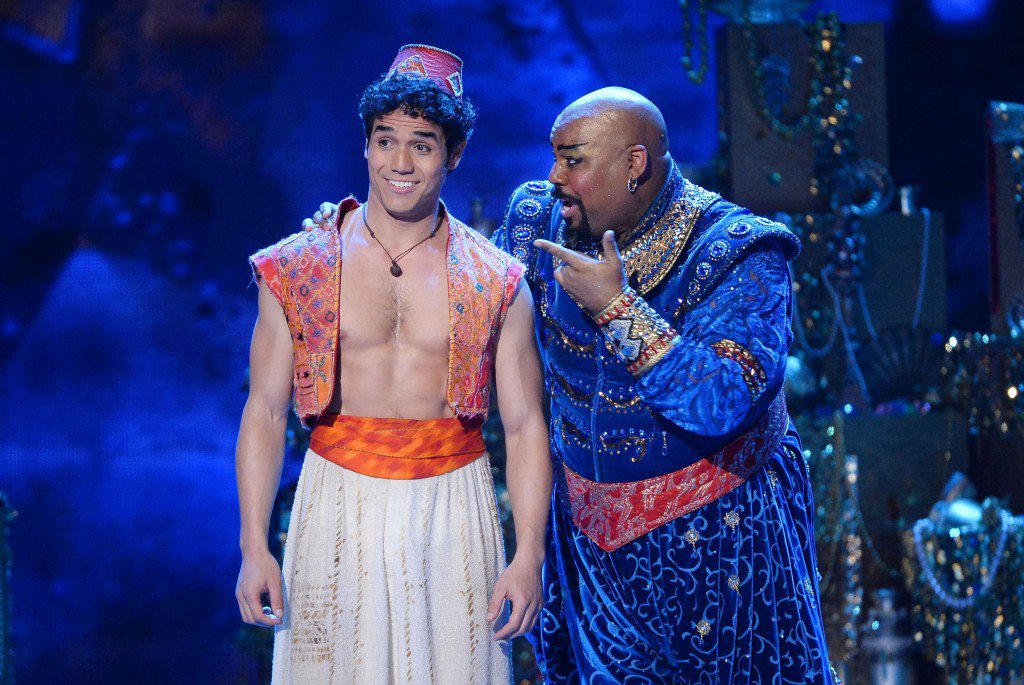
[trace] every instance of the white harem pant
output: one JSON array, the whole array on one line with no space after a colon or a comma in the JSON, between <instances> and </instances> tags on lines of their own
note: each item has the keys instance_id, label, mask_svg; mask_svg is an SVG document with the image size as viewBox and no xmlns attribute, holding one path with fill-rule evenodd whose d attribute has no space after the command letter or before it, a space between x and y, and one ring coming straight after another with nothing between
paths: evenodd
<instances>
[{"instance_id":1,"label":"white harem pant","mask_svg":"<svg viewBox=\"0 0 1024 685\"><path fill-rule=\"evenodd\" d=\"M512 680L508 644L493 642L493 626L485 620L493 585L506 564L489 462L486 456L447 474L414 480L394 480L365 476L343 468L309 451L305 458L293 506L284 555L284 617L274 636L273 685L508 684Z\"/></svg>"}]
</instances>

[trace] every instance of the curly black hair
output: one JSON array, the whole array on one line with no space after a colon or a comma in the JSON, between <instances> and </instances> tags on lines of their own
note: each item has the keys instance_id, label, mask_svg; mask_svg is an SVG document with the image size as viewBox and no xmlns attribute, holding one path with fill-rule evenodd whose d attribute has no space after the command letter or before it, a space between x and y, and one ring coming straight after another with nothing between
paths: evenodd
<instances>
[{"instance_id":1,"label":"curly black hair","mask_svg":"<svg viewBox=\"0 0 1024 685\"><path fill-rule=\"evenodd\" d=\"M409 74L398 74L389 78L385 76L369 85L360 98L358 112L363 122L365 134L369 138L377 118L398 110L412 117L421 117L439 126L444 134L448 157L457 146L468 140L472 135L477 115L476 107L467 98L459 99L441 90L439 86L429 79Z\"/></svg>"}]
</instances>

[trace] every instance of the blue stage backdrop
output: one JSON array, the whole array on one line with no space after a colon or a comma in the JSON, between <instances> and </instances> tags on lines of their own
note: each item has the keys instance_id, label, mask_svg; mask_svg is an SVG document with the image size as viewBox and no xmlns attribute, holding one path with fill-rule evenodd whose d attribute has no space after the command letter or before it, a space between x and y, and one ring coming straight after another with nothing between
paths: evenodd
<instances>
[{"instance_id":1,"label":"blue stage backdrop","mask_svg":"<svg viewBox=\"0 0 1024 685\"><path fill-rule=\"evenodd\" d=\"M467 219L473 198L481 198L484 216L496 220L517 183L546 175L551 157L546 136L559 109L586 91L609 84L634 87L660 105L668 119L673 154L687 169L710 162L718 147L714 75L702 87L688 83L680 66L682 20L676 0L624 3L611 0L425 0L415 3L218 0L18 0L0 5L0 206L4 207L0 272L0 487L20 515L11 523L13 644L17 683L239 683L253 672L252 651L242 640L233 591L239 561L233 459L234 438L244 394L248 339L256 309L246 255L296 229L321 201L366 193L366 171L355 105L362 88L383 71L403 42L427 42L464 57L466 91L482 112L465 159L444 190L450 209ZM948 212L951 270L961 276L950 301L955 326L984 327L985 268L982 115L986 99L1023 100L1019 47L1021 12L1010 2L835 0L811 8L838 10L843 20L889 22L892 165L897 182L923 186L925 202Z\"/></svg>"}]
</instances>

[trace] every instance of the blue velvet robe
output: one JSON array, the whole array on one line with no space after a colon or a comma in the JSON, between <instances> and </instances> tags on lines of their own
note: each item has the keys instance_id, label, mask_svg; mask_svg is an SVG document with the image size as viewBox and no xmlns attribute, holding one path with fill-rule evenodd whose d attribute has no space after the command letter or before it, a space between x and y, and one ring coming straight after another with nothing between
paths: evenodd
<instances>
[{"instance_id":1,"label":"blue velvet robe","mask_svg":"<svg viewBox=\"0 0 1024 685\"><path fill-rule=\"evenodd\" d=\"M524 183L513 195L495 242L524 262L536 305L536 321L551 406L551 443L555 475L544 575L545 605L531 638L546 683L833 683L818 600L818 576L814 550L812 493L798 435L791 422L785 438L750 479L719 499L667 523L608 553L573 524L563 465L598 483L635 481L674 472L707 457L753 426L782 389L787 351L791 342L789 261L799 252L799 242L784 226L758 217L688 182L675 168L636 232L621 246L633 287L679 334L682 341L637 380L607 345L600 329L554 280L552 257L531 245L538 236L592 253L597 246L567 235L548 182ZM764 371L764 383L751 383L738 362L720 355L712 345L724 339L744 347Z\"/></svg>"}]
</instances>

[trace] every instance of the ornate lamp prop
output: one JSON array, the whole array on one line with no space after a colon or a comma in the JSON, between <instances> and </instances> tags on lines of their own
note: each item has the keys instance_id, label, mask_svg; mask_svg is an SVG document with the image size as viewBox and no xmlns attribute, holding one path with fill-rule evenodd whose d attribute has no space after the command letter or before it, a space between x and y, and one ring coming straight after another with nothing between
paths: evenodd
<instances>
[{"instance_id":1,"label":"ornate lamp prop","mask_svg":"<svg viewBox=\"0 0 1024 685\"><path fill-rule=\"evenodd\" d=\"M1024 675L1024 652L1021 648L1021 632L1024 626L1024 518L1012 516L995 498L989 498L981 505L957 494L969 495L971 489L961 474L956 474L948 487L946 500L934 507L929 518L919 520L904 535L905 579L915 604L912 614L915 641L923 647L926 656L947 673L949 683L986 685L1006 682Z\"/></svg>"}]
</instances>

